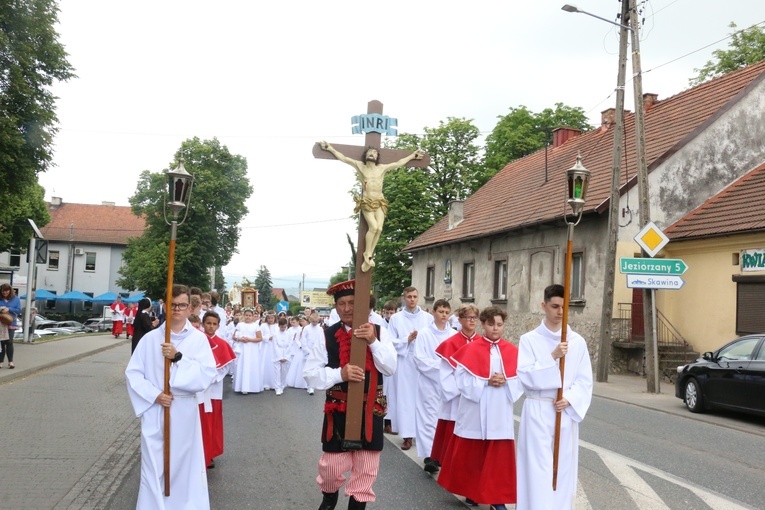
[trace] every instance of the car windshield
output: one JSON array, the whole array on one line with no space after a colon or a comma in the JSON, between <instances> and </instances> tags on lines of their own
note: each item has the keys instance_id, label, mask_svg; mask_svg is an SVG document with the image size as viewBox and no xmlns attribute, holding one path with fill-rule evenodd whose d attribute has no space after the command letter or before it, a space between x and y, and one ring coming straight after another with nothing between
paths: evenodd
<instances>
[{"instance_id":1,"label":"car windshield","mask_svg":"<svg viewBox=\"0 0 765 510\"><path fill-rule=\"evenodd\" d=\"M759 341L759 338L746 338L733 343L720 350L718 356L719 359L735 360L750 360L754 349Z\"/></svg>"}]
</instances>

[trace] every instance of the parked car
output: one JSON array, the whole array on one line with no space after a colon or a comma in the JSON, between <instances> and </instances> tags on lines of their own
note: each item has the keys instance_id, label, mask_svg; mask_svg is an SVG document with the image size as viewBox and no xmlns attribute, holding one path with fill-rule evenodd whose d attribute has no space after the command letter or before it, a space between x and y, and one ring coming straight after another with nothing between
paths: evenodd
<instances>
[{"instance_id":1,"label":"parked car","mask_svg":"<svg viewBox=\"0 0 765 510\"><path fill-rule=\"evenodd\" d=\"M745 336L730 342L714 352L707 352L694 363L678 367L678 375L675 385L676 397L682 399L689 410L698 413L715 408L723 408L752 414L765 415L765 334Z\"/></svg>"},{"instance_id":2,"label":"parked car","mask_svg":"<svg viewBox=\"0 0 765 510\"><path fill-rule=\"evenodd\" d=\"M72 333L82 333L84 329L84 325L80 322L74 321L57 321L53 327L54 328L59 329L63 328L71 330ZM50 329L49 327L45 329Z\"/></svg>"},{"instance_id":3,"label":"parked car","mask_svg":"<svg viewBox=\"0 0 765 510\"><path fill-rule=\"evenodd\" d=\"M110 318L99 317L86 320L83 326L85 332L112 332L112 319Z\"/></svg>"},{"instance_id":4,"label":"parked car","mask_svg":"<svg viewBox=\"0 0 765 510\"><path fill-rule=\"evenodd\" d=\"M42 325L54 323L55 321L50 320L40 314L36 314L34 319L35 329L41 329ZM23 329L23 315L20 315L17 321L17 329L19 330Z\"/></svg>"},{"instance_id":5,"label":"parked car","mask_svg":"<svg viewBox=\"0 0 765 510\"><path fill-rule=\"evenodd\" d=\"M50 330L43 329L41 330L37 329L32 332L32 339L39 339L45 336L55 336L56 333ZM17 329L14 334L14 340L23 340L23 330Z\"/></svg>"}]
</instances>

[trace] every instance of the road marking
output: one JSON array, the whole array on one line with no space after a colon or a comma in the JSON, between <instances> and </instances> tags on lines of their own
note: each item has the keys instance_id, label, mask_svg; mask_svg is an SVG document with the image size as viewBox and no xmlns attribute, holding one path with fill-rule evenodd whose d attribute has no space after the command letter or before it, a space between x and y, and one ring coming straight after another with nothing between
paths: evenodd
<instances>
[{"instance_id":1,"label":"road marking","mask_svg":"<svg viewBox=\"0 0 765 510\"><path fill-rule=\"evenodd\" d=\"M660 497L650 486L645 480L641 477L626 463L614 456L598 453L605 466L612 472L638 508L649 510L669 510L670 507L665 504ZM580 446L584 446L582 441L580 441Z\"/></svg>"},{"instance_id":2,"label":"road marking","mask_svg":"<svg viewBox=\"0 0 765 510\"><path fill-rule=\"evenodd\" d=\"M755 508L719 495L697 485L654 467L580 439L579 444L581 448L588 449L597 455L614 475L621 485L640 509L653 510L669 510L670 508L653 489L635 470L639 470L689 490L708 505L712 510L756 510ZM576 508L580 510L594 510L580 483L578 483L576 497ZM421 467L425 464L417 456L415 445L409 451L401 451ZM400 450L402 441L400 437L386 434L385 437L389 443ZM520 422L520 418L517 414L514 418L516 422ZM437 481L438 473L432 477ZM489 508L482 505L478 508Z\"/></svg>"},{"instance_id":3,"label":"road marking","mask_svg":"<svg viewBox=\"0 0 765 510\"><path fill-rule=\"evenodd\" d=\"M579 440L580 447L585 448L597 454L616 476L631 496L636 493L640 493L644 491L641 487L647 486L644 480L635 473L633 469L637 469L689 490L713 509L718 510L754 510L754 508L719 495L699 486L656 468L585 441ZM654 502L653 500L647 499L643 501L635 500L639 508L670 508L666 506L657 507L645 506L648 502ZM661 501L653 490L649 488L651 493ZM614 472L613 466L619 466ZM641 483L637 482L635 478L639 479ZM633 474L628 474L628 470Z\"/></svg>"}]
</instances>

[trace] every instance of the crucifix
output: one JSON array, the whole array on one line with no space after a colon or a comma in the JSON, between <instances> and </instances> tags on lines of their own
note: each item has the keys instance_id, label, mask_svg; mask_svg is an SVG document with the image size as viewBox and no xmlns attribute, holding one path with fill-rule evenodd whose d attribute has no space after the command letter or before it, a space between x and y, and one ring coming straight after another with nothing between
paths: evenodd
<instances>
[{"instance_id":1,"label":"crucifix","mask_svg":"<svg viewBox=\"0 0 765 510\"><path fill-rule=\"evenodd\" d=\"M353 322L354 326L369 322L369 302L374 261L374 251L381 234L388 204L383 195L383 180L386 172L403 166L424 168L430 164L429 156L423 152L381 148L381 134L396 136L397 120L382 115L384 107L380 101L374 100L368 103L367 114L352 117L352 123L356 124L352 129L354 134L365 133L365 146L339 145L334 146L322 141L313 146L313 156L320 159L337 159L355 168L362 192L358 198L355 212L360 212L356 262L356 273ZM361 430L364 394L364 382L348 382L348 388L345 436L342 447L349 450L361 449ZM365 366L367 344L365 340L352 336L351 345L350 364L361 367ZM369 388L370 395L368 405L373 405L372 395L377 388Z\"/></svg>"}]
</instances>

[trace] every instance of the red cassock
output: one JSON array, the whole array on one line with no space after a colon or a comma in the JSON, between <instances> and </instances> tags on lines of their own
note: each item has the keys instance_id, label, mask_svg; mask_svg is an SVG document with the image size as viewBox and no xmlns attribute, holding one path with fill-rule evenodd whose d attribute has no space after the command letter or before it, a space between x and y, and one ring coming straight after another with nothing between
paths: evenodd
<instances>
[{"instance_id":1,"label":"red cassock","mask_svg":"<svg viewBox=\"0 0 765 510\"><path fill-rule=\"evenodd\" d=\"M447 452L453 436L454 425L454 421L438 418L430 458L442 464ZM456 369L456 364L451 356L471 341L470 339L460 332L459 332L441 343L436 349L435 353L450 365L452 369ZM482 338L480 335L473 334L473 340Z\"/></svg>"},{"instance_id":2,"label":"red cassock","mask_svg":"<svg viewBox=\"0 0 765 510\"><path fill-rule=\"evenodd\" d=\"M222 399L213 396L211 399L212 408L212 412L205 412L204 404L199 404L200 412L202 436L204 448L206 465L209 466L213 459L223 453L224 447L223 415L222 404ZM214 357L216 362L216 368L219 370L235 360L236 356L230 345L224 340L217 336L211 337L207 336ZM220 384L222 393L222 378L216 378L211 387Z\"/></svg>"},{"instance_id":3,"label":"red cassock","mask_svg":"<svg viewBox=\"0 0 765 510\"><path fill-rule=\"evenodd\" d=\"M118 336L122 333L123 327L123 318L121 317L117 321L117 319L113 320L112 329L113 327L112 333L114 336ZM123 303L117 303L116 301L109 306L115 312L122 314L124 314L127 308Z\"/></svg>"},{"instance_id":4,"label":"red cassock","mask_svg":"<svg viewBox=\"0 0 765 510\"><path fill-rule=\"evenodd\" d=\"M443 466L439 475L438 483L450 492L467 497L478 503L485 504L512 503L516 502L516 476L515 445L511 435L506 439L473 439L458 436L460 426L457 423L457 433L453 437L442 463ZM503 371L507 379L515 377L517 368L518 348L506 340L493 343L485 339L479 339L463 347L452 356L452 360L464 368L474 377L488 381L491 375L491 349L494 344L499 348ZM512 420L512 400L506 400L506 404L510 408L503 414ZM503 391L504 389L486 387L483 391ZM487 415L488 420L494 418L491 407Z\"/></svg>"},{"instance_id":5,"label":"red cassock","mask_svg":"<svg viewBox=\"0 0 765 510\"><path fill-rule=\"evenodd\" d=\"M134 325L133 325L136 315L137 308L129 307L125 312L126 321L126 326L127 336L133 336L134 330Z\"/></svg>"}]
</instances>

